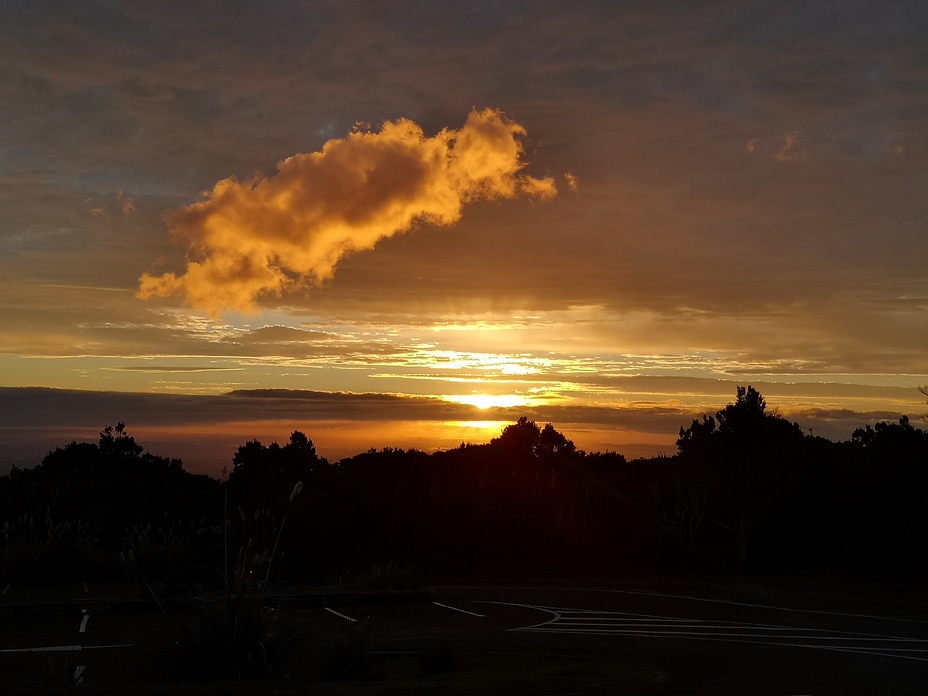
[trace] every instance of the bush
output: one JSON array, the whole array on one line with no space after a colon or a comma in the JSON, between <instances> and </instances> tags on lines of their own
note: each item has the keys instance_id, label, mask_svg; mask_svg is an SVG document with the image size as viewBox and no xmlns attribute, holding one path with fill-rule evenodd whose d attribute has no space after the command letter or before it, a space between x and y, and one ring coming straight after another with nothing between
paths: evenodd
<instances>
[{"instance_id":1,"label":"bush","mask_svg":"<svg viewBox=\"0 0 928 696\"><path fill-rule=\"evenodd\" d=\"M279 625L268 605L264 583L248 574L240 574L233 578L220 590L198 585L194 588L191 612L180 622L181 638L176 644L181 656L181 670L184 675L202 678L242 680L247 679L272 679L286 677L286 669L297 641L295 634Z\"/></svg>"}]
</instances>

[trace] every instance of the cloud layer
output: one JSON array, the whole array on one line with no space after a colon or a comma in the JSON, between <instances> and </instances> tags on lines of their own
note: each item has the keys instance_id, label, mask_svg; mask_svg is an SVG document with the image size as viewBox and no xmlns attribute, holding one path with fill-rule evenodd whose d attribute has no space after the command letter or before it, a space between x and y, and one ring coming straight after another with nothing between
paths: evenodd
<instances>
[{"instance_id":1,"label":"cloud layer","mask_svg":"<svg viewBox=\"0 0 928 696\"><path fill-rule=\"evenodd\" d=\"M239 181L231 177L218 182L204 200L171 213L167 221L174 235L189 240L193 257L184 274L142 275L138 295L141 299L182 294L188 304L216 315L227 309L253 312L256 300L263 295L278 295L291 287L317 284L331 277L339 260L347 254L372 249L379 240L409 230L417 220L447 227L460 220L463 204L478 199L511 198L520 194L546 199L556 195L555 181L521 174L524 128L493 109L473 110L461 130L446 129L428 138L418 124L406 119L384 123L378 132L357 129L345 138L329 140L319 152L295 155L279 163L276 176Z\"/></svg>"},{"instance_id":2,"label":"cloud layer","mask_svg":"<svg viewBox=\"0 0 928 696\"><path fill-rule=\"evenodd\" d=\"M102 427L122 420L148 450L164 456L181 457L190 470L216 475L228 464L237 447L249 438L283 441L293 429L302 429L331 460L354 455L373 446L414 446L429 450L456 446L463 441L482 443L499 434L502 427L524 415L540 423L551 422L587 451L616 450L630 457L673 453L678 430L704 414L712 414L732 400L732 384L718 385L706 381L700 387L722 391L707 407L634 402L612 407L570 405L529 408L494 408L482 410L433 398L367 393L343 393L276 389L238 390L219 395L151 394L0 387L0 440L6 445L0 453L0 476L12 466L33 467L46 453L73 440L93 442ZM837 441L848 439L855 428L882 420L895 421L903 414L895 410L863 411L841 408L784 411L783 415L818 435ZM771 408L778 408L779 398L767 398Z\"/></svg>"}]
</instances>

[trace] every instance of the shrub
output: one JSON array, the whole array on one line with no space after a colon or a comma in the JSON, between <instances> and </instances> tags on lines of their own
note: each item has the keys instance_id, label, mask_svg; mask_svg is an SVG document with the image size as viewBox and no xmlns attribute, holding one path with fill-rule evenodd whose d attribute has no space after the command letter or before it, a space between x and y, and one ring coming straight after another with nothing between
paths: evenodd
<instances>
[{"instance_id":1,"label":"shrub","mask_svg":"<svg viewBox=\"0 0 928 696\"><path fill-rule=\"evenodd\" d=\"M181 637L177 644L182 657L181 670L186 676L240 680L255 679L283 678L296 641L295 634L279 625L268 605L264 583L246 573L234 576L221 590L199 585L194 588L191 612L180 621Z\"/></svg>"}]
</instances>

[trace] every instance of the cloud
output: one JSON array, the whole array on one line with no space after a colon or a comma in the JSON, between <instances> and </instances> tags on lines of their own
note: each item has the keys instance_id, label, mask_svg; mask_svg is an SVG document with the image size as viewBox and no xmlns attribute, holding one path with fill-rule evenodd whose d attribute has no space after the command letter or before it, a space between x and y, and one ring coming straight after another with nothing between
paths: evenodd
<instances>
[{"instance_id":1,"label":"cloud","mask_svg":"<svg viewBox=\"0 0 928 696\"><path fill-rule=\"evenodd\" d=\"M627 455L651 456L658 451L672 453L677 432L704 413L712 414L732 399L733 389L712 400L710 407L629 402L615 407L571 405L547 405L532 407L479 409L424 396L275 389L236 390L220 395L193 395L84 391L60 389L0 387L0 437L6 446L0 453L0 475L12 465L35 466L48 451L75 439L93 441L103 425L124 421L147 449L162 455L179 456L196 469L217 473L243 441L274 430L280 438L299 427L320 445L330 442L324 454L331 457L337 429L351 422L359 425L352 437L341 443L338 456L350 456L371 446L456 446L461 440L447 442L449 429L455 422L495 421L505 425L525 415L539 423L551 422L590 451L617 448ZM857 427L883 420L896 422L903 413L890 409L860 411L840 408L784 409L784 416L818 435L837 441L846 440ZM764 388L770 409L778 406ZM440 430L430 431L428 423L441 423ZM475 439L486 442L499 431ZM628 442L647 442L652 445L629 446ZM803 385L778 385L797 389ZM711 380L704 385L714 391ZM824 385L805 385L814 389Z\"/></svg>"},{"instance_id":2,"label":"cloud","mask_svg":"<svg viewBox=\"0 0 928 696\"><path fill-rule=\"evenodd\" d=\"M779 162L806 160L807 154L806 146L799 132L792 132L785 136L782 146L773 158Z\"/></svg>"},{"instance_id":3,"label":"cloud","mask_svg":"<svg viewBox=\"0 0 928 696\"><path fill-rule=\"evenodd\" d=\"M427 138L418 124L406 119L384 123L378 132L357 129L345 138L329 140L319 152L295 155L278 164L278 173L271 177L258 176L242 182L232 178L221 180L201 201L173 212L167 220L174 235L190 241L192 256L184 274L141 275L138 295L141 299L182 294L187 303L215 315L229 308L252 312L259 297L317 284L333 276L336 264L347 254L372 249L379 240L408 230L418 221L444 226L458 222L464 204L479 199L511 198L520 194L546 199L557 194L553 178L538 179L521 173L525 129L495 110L472 111L460 130L445 130Z\"/></svg>"},{"instance_id":4,"label":"cloud","mask_svg":"<svg viewBox=\"0 0 928 696\"><path fill-rule=\"evenodd\" d=\"M117 191L117 199L124 215L126 216L138 211L134 204L134 199L128 196L122 191Z\"/></svg>"}]
</instances>

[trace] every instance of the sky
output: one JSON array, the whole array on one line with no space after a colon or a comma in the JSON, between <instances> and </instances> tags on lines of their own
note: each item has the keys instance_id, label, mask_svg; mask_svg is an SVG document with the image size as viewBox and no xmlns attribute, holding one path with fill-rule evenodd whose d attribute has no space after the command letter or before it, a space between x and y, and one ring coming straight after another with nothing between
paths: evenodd
<instances>
[{"instance_id":1,"label":"sky","mask_svg":"<svg viewBox=\"0 0 928 696\"><path fill-rule=\"evenodd\" d=\"M924 2L646 2L446 1L346 2L11 2L5 3L0 36L0 468L37 465L45 453L72 440L95 440L103 426L121 421L150 452L183 458L189 469L216 474L247 439L284 442L298 428L331 460L384 446L432 450L488 440L522 415L556 427L588 451L616 450L630 457L672 453L681 426L734 400L737 385L754 385L773 409L815 434L842 441L864 424L924 414L928 364L928 8Z\"/></svg>"}]
</instances>

